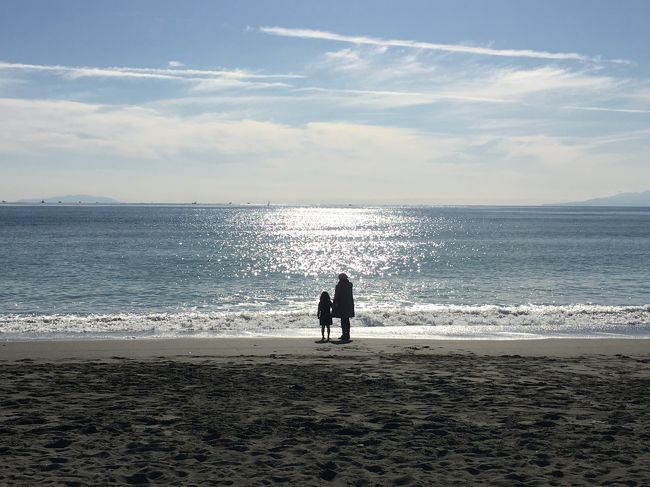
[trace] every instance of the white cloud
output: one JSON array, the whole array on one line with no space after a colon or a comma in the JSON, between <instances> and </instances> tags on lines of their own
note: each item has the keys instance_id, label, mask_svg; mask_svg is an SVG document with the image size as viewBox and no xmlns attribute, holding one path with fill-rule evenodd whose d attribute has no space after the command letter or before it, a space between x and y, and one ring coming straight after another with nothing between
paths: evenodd
<instances>
[{"instance_id":1,"label":"white cloud","mask_svg":"<svg viewBox=\"0 0 650 487\"><path fill-rule=\"evenodd\" d=\"M215 154L244 155L275 152L282 153L300 148L304 144L320 146L332 132L328 124L316 124L301 128L295 128L282 124L249 120L225 120L215 115L181 116L156 110L137 107L116 107L67 101L0 99L0 107L4 114L0 139L3 152L20 152L32 154L46 154L51 150L72 150L83 153L100 151L130 157L158 159L174 157L186 150L209 150ZM331 141L338 151L347 146L346 152L352 150L354 144L343 143L351 138L362 141L364 133L369 133L368 138L381 133L384 141L387 134L400 131L386 129L340 124L332 124L338 128L337 135Z\"/></svg>"},{"instance_id":2,"label":"white cloud","mask_svg":"<svg viewBox=\"0 0 650 487\"><path fill-rule=\"evenodd\" d=\"M346 89L314 87L296 88L295 93L307 92L319 94L341 104L383 108L417 106L445 101L475 103L519 103L530 102L532 96L542 93L546 95L552 94L559 99L580 97L611 96L611 92L616 89L619 82L613 78L572 71L554 67L544 67L523 70L484 68L467 71L457 67L443 69L439 67L440 75L428 80L415 79L412 84L417 84L420 89L403 90L395 89ZM373 67L367 65L362 68L358 66L359 72L363 69L367 80L375 79ZM545 98L544 107L548 108L549 99Z\"/></svg>"},{"instance_id":3,"label":"white cloud","mask_svg":"<svg viewBox=\"0 0 650 487\"><path fill-rule=\"evenodd\" d=\"M364 36L355 36L343 35L331 32L309 29L301 29L277 27L261 27L260 31L264 33L278 36L324 40L350 43L358 45L369 45L385 47L398 47L480 55L487 56L514 57L559 60L588 61L597 61L598 59L577 53L567 52L551 52L531 50L503 49L457 44L444 44L424 42L409 40L384 39Z\"/></svg>"},{"instance_id":4,"label":"white cloud","mask_svg":"<svg viewBox=\"0 0 650 487\"><path fill-rule=\"evenodd\" d=\"M342 49L325 53L321 59L311 65L312 78L323 80L327 86L302 88L338 98L333 100L345 104L355 104L382 108L423 105L440 101L509 103L533 103L535 95L544 94L543 106L548 107L550 102L558 107L580 103L592 106L621 92L623 85L634 85L632 81L605 75L598 69L574 69L552 65L547 65L519 68L509 65L504 67L485 62L450 62L450 58L441 58L425 52L389 52L372 47Z\"/></svg>"},{"instance_id":5,"label":"white cloud","mask_svg":"<svg viewBox=\"0 0 650 487\"><path fill-rule=\"evenodd\" d=\"M235 154L244 155L283 149L292 129L287 126L249 120L227 121L213 115L183 117L151 109L126 106L111 106L64 101L0 99L0 107L4 114L0 136L0 146L5 153L47 154L53 150L71 151L77 154L111 154L129 158L163 159L177 156L185 151L208 151L216 154Z\"/></svg>"},{"instance_id":6,"label":"white cloud","mask_svg":"<svg viewBox=\"0 0 650 487\"><path fill-rule=\"evenodd\" d=\"M279 79L297 79L303 76L292 74L272 74L254 73L242 70L225 70L164 68L166 69L150 68L115 67L87 67L56 65L44 65L0 62L0 71L37 72L46 72L72 79L92 77L105 78L131 78L186 81L200 83L207 80L248 80L248 86L252 86L252 80ZM259 87L268 87L269 84L260 83Z\"/></svg>"},{"instance_id":7,"label":"white cloud","mask_svg":"<svg viewBox=\"0 0 650 487\"><path fill-rule=\"evenodd\" d=\"M201 79L194 82L191 90L195 92L207 92L220 91L225 89L240 88L287 88L292 86L286 83L276 82L269 83L257 81L253 82L235 78L215 78L213 79Z\"/></svg>"},{"instance_id":8,"label":"white cloud","mask_svg":"<svg viewBox=\"0 0 650 487\"><path fill-rule=\"evenodd\" d=\"M561 138L545 135L507 136L503 134L470 135L428 132L398 127L356 123L313 122L303 125L291 125L251 119L223 119L219 114L181 115L158 109L90 104L66 101L0 99L0 163L22 157L48 161L43 167L59 165L69 157L88 161L87 166L60 171L79 187L84 186L95 160L130 162L136 171L148 160L149 172L160 174L161 180L173 181L175 176L187 183L185 199L211 201L238 200L252 194L259 200L294 202L390 202L479 203L559 201L574 194L575 187L605 187L615 181L620 187L650 176L647 166L633 162L644 159L648 152L647 135L634 134L641 145L640 152L634 152L610 138ZM153 187L143 181L137 184L125 181L117 196L129 200L166 200L167 189ZM621 171L621 163L631 163L629 171ZM601 151L602 144L610 144L610 151ZM8 178L0 186L12 184ZM104 171L112 165L103 163Z\"/></svg>"},{"instance_id":9,"label":"white cloud","mask_svg":"<svg viewBox=\"0 0 650 487\"><path fill-rule=\"evenodd\" d=\"M586 72L577 72L553 66L544 66L531 69L503 69L495 70L485 78L466 81L459 87L459 91L474 94L472 96L521 98L534 93L555 91L580 93L604 91L614 89L617 83L612 77L594 75Z\"/></svg>"},{"instance_id":10,"label":"white cloud","mask_svg":"<svg viewBox=\"0 0 650 487\"><path fill-rule=\"evenodd\" d=\"M113 77L167 79L177 79L181 76L176 76L172 70L166 70L130 68L121 68L115 67L109 68L87 67L75 67L59 65L40 65L20 63L12 63L0 62L0 70L35 72L48 72L67 77L73 79L85 77Z\"/></svg>"},{"instance_id":11,"label":"white cloud","mask_svg":"<svg viewBox=\"0 0 650 487\"><path fill-rule=\"evenodd\" d=\"M327 70L350 77L365 85L369 83L375 84L430 77L438 67L430 63L425 63L420 60L420 56L416 53L398 54L388 53L386 49L375 47L358 49L347 48L336 51L326 52L322 60L312 65L316 71Z\"/></svg>"},{"instance_id":12,"label":"white cloud","mask_svg":"<svg viewBox=\"0 0 650 487\"><path fill-rule=\"evenodd\" d=\"M613 108L605 107L600 107L578 106L565 106L564 109L576 110L587 111L608 112L619 113L631 113L646 114L650 114L650 110L640 109Z\"/></svg>"},{"instance_id":13,"label":"white cloud","mask_svg":"<svg viewBox=\"0 0 650 487\"><path fill-rule=\"evenodd\" d=\"M170 60L168 63L168 67L175 68L181 67L185 66L185 64L179 61L174 60Z\"/></svg>"},{"instance_id":14,"label":"white cloud","mask_svg":"<svg viewBox=\"0 0 650 487\"><path fill-rule=\"evenodd\" d=\"M375 90L331 89L315 87L308 87L294 90L298 92L319 93L340 104L357 105L380 108L405 107L423 105L444 101L454 101L480 103L516 103L516 100L510 100L503 98L492 98L460 93L430 92Z\"/></svg>"},{"instance_id":15,"label":"white cloud","mask_svg":"<svg viewBox=\"0 0 650 487\"><path fill-rule=\"evenodd\" d=\"M334 69L342 71L356 71L368 69L368 61L360 55L358 50L349 49L343 49L336 51L324 53L328 64Z\"/></svg>"}]
</instances>

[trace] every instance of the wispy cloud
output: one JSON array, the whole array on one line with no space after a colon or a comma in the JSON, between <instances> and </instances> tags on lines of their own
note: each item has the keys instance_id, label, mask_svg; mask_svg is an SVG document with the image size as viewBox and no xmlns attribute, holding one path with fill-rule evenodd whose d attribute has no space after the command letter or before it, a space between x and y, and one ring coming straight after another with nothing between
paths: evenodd
<instances>
[{"instance_id":1,"label":"wispy cloud","mask_svg":"<svg viewBox=\"0 0 650 487\"><path fill-rule=\"evenodd\" d=\"M342 96L346 98L348 104L360 104L364 105L392 107L397 106L411 106L429 104L442 101L457 101L487 103L516 103L518 100L465 95L461 93L447 92L433 93L410 91L367 90L345 89L335 89L315 87L297 88L294 92L308 92Z\"/></svg>"},{"instance_id":2,"label":"wispy cloud","mask_svg":"<svg viewBox=\"0 0 650 487\"><path fill-rule=\"evenodd\" d=\"M254 80L259 79L293 79L302 78L302 75L290 74L271 74L255 73L242 70L222 70L178 68L174 67L161 69L155 68L111 67L82 67L76 66L31 64L0 62L0 70L5 70L35 72L48 72L64 76L72 79L88 77L119 78L143 78L169 80L185 80L217 78Z\"/></svg>"},{"instance_id":3,"label":"wispy cloud","mask_svg":"<svg viewBox=\"0 0 650 487\"><path fill-rule=\"evenodd\" d=\"M465 80L459 81L456 89L470 95L477 97L519 99L532 94L553 92L564 93L577 93L582 94L604 92L615 88L618 81L611 77L598 75L588 72L570 70L554 66L543 66L530 69L492 69L486 70L478 76L474 75L474 79L469 76L465 76Z\"/></svg>"},{"instance_id":4,"label":"wispy cloud","mask_svg":"<svg viewBox=\"0 0 650 487\"><path fill-rule=\"evenodd\" d=\"M442 101L497 103L534 103L543 93L545 106L551 101L558 107L567 104L595 105L594 99L606 99L619 90L624 80L605 75L599 70L578 70L552 65L525 68L499 67L490 64L440 63L429 64L423 59L409 55L405 60L401 54L392 55L362 48L360 53L358 49L349 49L325 54L322 61L314 64L317 77L324 70L330 72L327 80L336 82L336 86L310 87L296 88L296 92L308 91L338 98L346 104L359 104L381 107L422 105Z\"/></svg>"},{"instance_id":5,"label":"wispy cloud","mask_svg":"<svg viewBox=\"0 0 650 487\"><path fill-rule=\"evenodd\" d=\"M611 108L605 107L600 107L578 106L565 106L561 108L572 110L591 111L604 112L627 113L650 114L650 110L640 109Z\"/></svg>"},{"instance_id":6,"label":"wispy cloud","mask_svg":"<svg viewBox=\"0 0 650 487\"><path fill-rule=\"evenodd\" d=\"M601 59L574 52L552 52L523 49L497 49L489 47L474 46L459 44L445 44L399 39L386 39L364 36L356 36L346 35L325 31L309 29L276 27L261 27L260 32L278 36L333 41L363 45L410 48L487 56L492 56L557 60L593 62Z\"/></svg>"},{"instance_id":7,"label":"wispy cloud","mask_svg":"<svg viewBox=\"0 0 650 487\"><path fill-rule=\"evenodd\" d=\"M199 92L210 92L233 88L287 88L292 86L290 84L279 82L267 82L255 81L253 82L241 79L224 77L226 78L199 79L192 77L193 85L190 91Z\"/></svg>"},{"instance_id":8,"label":"wispy cloud","mask_svg":"<svg viewBox=\"0 0 650 487\"><path fill-rule=\"evenodd\" d=\"M373 83L381 83L405 81L412 79L428 79L439 67L428 60L422 58L420 51L411 51L407 53L389 53L387 48L367 46L362 47L348 48L326 52L322 58L309 66L319 71L326 70L335 72L346 76L357 77L360 82L369 82L367 76L371 73Z\"/></svg>"}]
</instances>

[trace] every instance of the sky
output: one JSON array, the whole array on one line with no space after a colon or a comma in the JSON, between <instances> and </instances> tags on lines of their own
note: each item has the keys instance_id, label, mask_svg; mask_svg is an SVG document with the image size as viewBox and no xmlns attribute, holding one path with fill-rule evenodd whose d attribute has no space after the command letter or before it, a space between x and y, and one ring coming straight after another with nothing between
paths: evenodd
<instances>
[{"instance_id":1,"label":"sky","mask_svg":"<svg viewBox=\"0 0 650 487\"><path fill-rule=\"evenodd\" d=\"M6 0L0 1L0 201L73 194L108 196L123 202L236 202L300 204L537 204L572 201L650 188L650 2L643 0L475 0L215 1L114 0L109 2Z\"/></svg>"}]
</instances>

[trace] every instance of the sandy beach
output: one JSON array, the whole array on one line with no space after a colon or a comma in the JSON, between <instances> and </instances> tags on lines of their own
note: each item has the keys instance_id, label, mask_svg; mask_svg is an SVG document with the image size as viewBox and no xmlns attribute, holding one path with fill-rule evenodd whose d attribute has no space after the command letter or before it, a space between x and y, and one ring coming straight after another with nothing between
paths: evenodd
<instances>
[{"instance_id":1,"label":"sandy beach","mask_svg":"<svg viewBox=\"0 0 650 487\"><path fill-rule=\"evenodd\" d=\"M0 344L0 485L260 485L282 483L289 485L648 485L650 481L650 342L646 340L578 340L476 341L385 340L359 339L347 344L315 343L315 339L181 339L59 342L7 342Z\"/></svg>"}]
</instances>

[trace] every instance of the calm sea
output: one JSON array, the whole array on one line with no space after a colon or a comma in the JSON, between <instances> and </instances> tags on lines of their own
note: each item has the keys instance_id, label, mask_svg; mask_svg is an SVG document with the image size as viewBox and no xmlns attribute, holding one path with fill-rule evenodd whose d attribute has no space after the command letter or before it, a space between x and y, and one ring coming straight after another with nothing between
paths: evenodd
<instances>
[{"instance_id":1,"label":"calm sea","mask_svg":"<svg viewBox=\"0 0 650 487\"><path fill-rule=\"evenodd\" d=\"M650 208L519 208L308 207L122 206L0 206L0 339L255 335L289 336L320 335L315 314L320 291L333 291L339 272L346 272L354 284L357 315L352 324L355 336L506 338L565 336L613 336L650 337Z\"/></svg>"}]
</instances>

